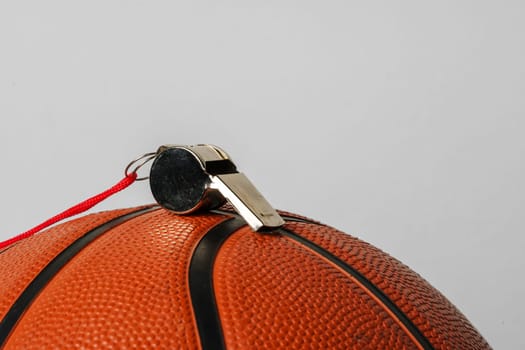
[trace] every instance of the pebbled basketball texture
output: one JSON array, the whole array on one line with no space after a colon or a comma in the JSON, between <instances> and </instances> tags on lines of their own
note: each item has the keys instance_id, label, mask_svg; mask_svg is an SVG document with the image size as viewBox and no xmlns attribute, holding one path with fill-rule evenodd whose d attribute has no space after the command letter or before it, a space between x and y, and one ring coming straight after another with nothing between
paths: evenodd
<instances>
[{"instance_id":1,"label":"pebbled basketball texture","mask_svg":"<svg viewBox=\"0 0 525 350\"><path fill-rule=\"evenodd\" d=\"M228 206L217 211L188 216L180 216L156 207L150 206L93 214L61 224L0 251L0 349L18 349L454 349L490 349L489 345L464 316L448 300L421 277L399 261L367 243L330 227L293 214L281 212L287 222L283 228L271 233L253 233Z\"/></svg>"}]
</instances>

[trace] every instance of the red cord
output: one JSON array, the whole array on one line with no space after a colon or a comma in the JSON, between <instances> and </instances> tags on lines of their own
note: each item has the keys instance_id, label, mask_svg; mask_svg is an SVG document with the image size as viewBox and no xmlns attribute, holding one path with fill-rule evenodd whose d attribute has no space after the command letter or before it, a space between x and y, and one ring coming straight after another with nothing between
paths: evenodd
<instances>
[{"instance_id":1,"label":"red cord","mask_svg":"<svg viewBox=\"0 0 525 350\"><path fill-rule=\"evenodd\" d=\"M129 174L117 184L103 192L88 199L72 207L49 219L29 230L14 237L0 243L0 250L16 242L31 236L45 228L55 223L88 210L110 196L124 189L133 183L137 177L137 173L135 172Z\"/></svg>"}]
</instances>

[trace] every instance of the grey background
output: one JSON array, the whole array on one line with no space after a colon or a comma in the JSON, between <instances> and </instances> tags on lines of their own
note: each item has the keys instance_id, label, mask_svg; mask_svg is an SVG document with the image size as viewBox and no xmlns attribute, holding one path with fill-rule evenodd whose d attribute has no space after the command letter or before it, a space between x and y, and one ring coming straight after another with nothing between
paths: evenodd
<instances>
[{"instance_id":1,"label":"grey background","mask_svg":"<svg viewBox=\"0 0 525 350\"><path fill-rule=\"evenodd\" d=\"M0 84L1 216L0 239L5 239L118 182L127 161L164 143L215 143L225 148L275 207L298 212L330 224L382 248L420 273L459 307L496 349L524 349L524 215L525 9L522 1L317 1L54 1L16 1L0 1ZM142 182L98 206L95 210L133 206L152 201L147 184Z\"/></svg>"}]
</instances>

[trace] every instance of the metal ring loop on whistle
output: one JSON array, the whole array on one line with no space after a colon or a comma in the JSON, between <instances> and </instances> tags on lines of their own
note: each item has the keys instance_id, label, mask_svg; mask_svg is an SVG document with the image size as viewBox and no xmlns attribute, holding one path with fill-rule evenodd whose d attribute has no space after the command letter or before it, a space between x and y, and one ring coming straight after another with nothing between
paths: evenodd
<instances>
[{"instance_id":1,"label":"metal ring loop on whistle","mask_svg":"<svg viewBox=\"0 0 525 350\"><path fill-rule=\"evenodd\" d=\"M133 165L137 164L133 170L132 169L131 173L137 173L138 170L146 164L157 156L157 152L151 152L143 155L130 162L126 167L125 170L125 175L127 178L130 174L129 170ZM144 176L146 177L141 177L136 179L136 181L141 181L149 179L149 176Z\"/></svg>"}]
</instances>

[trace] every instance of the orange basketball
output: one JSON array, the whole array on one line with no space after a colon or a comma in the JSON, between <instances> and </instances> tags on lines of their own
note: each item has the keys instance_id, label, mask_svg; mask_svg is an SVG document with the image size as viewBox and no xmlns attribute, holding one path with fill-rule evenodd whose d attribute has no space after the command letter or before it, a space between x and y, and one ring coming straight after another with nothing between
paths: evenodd
<instances>
[{"instance_id":1,"label":"orange basketball","mask_svg":"<svg viewBox=\"0 0 525 350\"><path fill-rule=\"evenodd\" d=\"M61 224L10 246L0 252L0 349L18 349L455 349L490 349L489 345L463 315L442 295L412 270L380 250L358 239L323 224L291 214L281 213L286 222L284 226L269 233L253 232L240 217L228 207L193 215L180 216L155 205L93 214Z\"/></svg>"}]
</instances>

